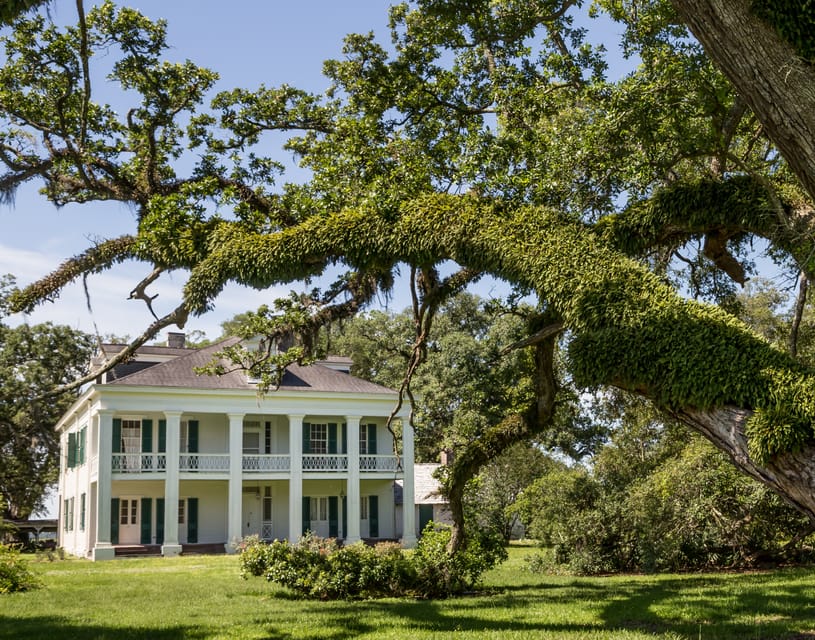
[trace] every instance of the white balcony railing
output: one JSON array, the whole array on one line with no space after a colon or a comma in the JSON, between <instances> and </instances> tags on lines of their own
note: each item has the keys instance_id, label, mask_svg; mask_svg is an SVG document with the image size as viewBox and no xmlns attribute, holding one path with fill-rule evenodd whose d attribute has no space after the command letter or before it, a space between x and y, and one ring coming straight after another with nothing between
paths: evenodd
<instances>
[{"instance_id":1,"label":"white balcony railing","mask_svg":"<svg viewBox=\"0 0 815 640\"><path fill-rule=\"evenodd\" d=\"M360 455L360 472L393 472L400 470L399 463L399 457L392 455L364 455Z\"/></svg>"},{"instance_id":2,"label":"white balcony railing","mask_svg":"<svg viewBox=\"0 0 815 640\"><path fill-rule=\"evenodd\" d=\"M347 468L347 456L344 454L305 454L302 458L302 467L303 471L345 471Z\"/></svg>"},{"instance_id":3,"label":"white balcony railing","mask_svg":"<svg viewBox=\"0 0 815 640\"><path fill-rule=\"evenodd\" d=\"M244 454L242 464L243 471L248 472L269 472L282 471L287 472L290 468L290 455L250 455Z\"/></svg>"},{"instance_id":4,"label":"white balcony railing","mask_svg":"<svg viewBox=\"0 0 815 640\"><path fill-rule=\"evenodd\" d=\"M111 466L112 473L142 473L165 472L167 467L166 453L113 453ZM222 454L182 453L179 457L179 471L188 472L230 472L230 456L227 452ZM279 472L290 472L291 460L289 454L243 454L242 459L242 471L248 473ZM344 454L305 454L302 458L302 470L308 472L342 472L348 470L348 457ZM396 472L401 470L399 457L392 455L370 455L362 454L359 459L359 469L361 473L386 472Z\"/></svg>"},{"instance_id":5,"label":"white balcony railing","mask_svg":"<svg viewBox=\"0 0 815 640\"><path fill-rule=\"evenodd\" d=\"M179 462L179 471L228 472L230 465L230 458L229 454L213 454L188 453L180 455Z\"/></svg>"},{"instance_id":6,"label":"white balcony railing","mask_svg":"<svg viewBox=\"0 0 815 640\"><path fill-rule=\"evenodd\" d=\"M166 454L162 453L114 453L112 457L112 472L117 473L139 473L162 472L166 470Z\"/></svg>"}]
</instances>

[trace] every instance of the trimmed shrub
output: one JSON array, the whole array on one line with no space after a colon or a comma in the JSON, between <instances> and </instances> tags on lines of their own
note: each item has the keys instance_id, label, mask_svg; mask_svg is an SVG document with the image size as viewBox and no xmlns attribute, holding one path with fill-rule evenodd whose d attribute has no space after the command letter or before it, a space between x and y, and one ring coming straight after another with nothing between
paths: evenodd
<instances>
[{"instance_id":1,"label":"trimmed shrub","mask_svg":"<svg viewBox=\"0 0 815 640\"><path fill-rule=\"evenodd\" d=\"M28 567L28 563L22 558L18 550L10 546L4 545L0 545L0 594L26 591L40 587L41 583L30 571Z\"/></svg>"},{"instance_id":2,"label":"trimmed shrub","mask_svg":"<svg viewBox=\"0 0 815 640\"><path fill-rule=\"evenodd\" d=\"M447 551L451 533L449 527L434 527L430 522L414 551L403 551L399 544L385 542L370 547L361 542L341 547L336 540L320 538L308 532L294 546L277 540L268 545L256 537L246 539L240 544L242 577L259 576L288 588L305 598L328 600L409 596L424 598L440 598L473 589L483 573L507 556L499 539L472 539L465 549L452 556Z\"/></svg>"}]
</instances>

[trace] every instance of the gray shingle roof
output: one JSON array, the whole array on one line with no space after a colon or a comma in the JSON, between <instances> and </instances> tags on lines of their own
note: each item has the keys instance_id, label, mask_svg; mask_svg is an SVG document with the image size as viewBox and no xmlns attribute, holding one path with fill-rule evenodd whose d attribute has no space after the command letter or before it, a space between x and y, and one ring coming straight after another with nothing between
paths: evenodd
<instances>
[{"instance_id":1,"label":"gray shingle roof","mask_svg":"<svg viewBox=\"0 0 815 640\"><path fill-rule=\"evenodd\" d=\"M205 389L240 390L256 390L256 385L250 384L244 371L235 371L219 376L200 375L195 373L194 369L208 364L216 352L237 342L238 338L229 338L223 341L195 351L182 350L184 354L170 360L120 378L108 384L115 386L150 386ZM318 364L303 366L293 364L286 369L279 389L285 391L396 394L394 390L355 377Z\"/></svg>"}]
</instances>

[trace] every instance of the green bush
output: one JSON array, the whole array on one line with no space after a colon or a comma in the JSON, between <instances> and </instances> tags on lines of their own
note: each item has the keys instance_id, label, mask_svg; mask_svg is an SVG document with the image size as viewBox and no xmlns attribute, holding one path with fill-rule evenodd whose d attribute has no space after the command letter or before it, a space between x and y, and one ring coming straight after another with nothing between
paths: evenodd
<instances>
[{"instance_id":1,"label":"green bush","mask_svg":"<svg viewBox=\"0 0 815 640\"><path fill-rule=\"evenodd\" d=\"M42 585L30 571L27 563L21 556L18 550L6 545L0 545L0 594L26 591L37 588Z\"/></svg>"},{"instance_id":2,"label":"green bush","mask_svg":"<svg viewBox=\"0 0 815 640\"><path fill-rule=\"evenodd\" d=\"M255 537L245 539L241 546L241 576L263 576L267 580L291 589L303 597L324 600L411 596L425 598L445 597L472 589L485 571L507 557L499 538L473 538L465 548L452 557L447 551L451 528L434 526L430 522L414 551L403 551L398 544L384 542L371 547L361 542L341 547L336 540L320 538L308 532L294 545L279 541L267 544Z\"/></svg>"}]
</instances>

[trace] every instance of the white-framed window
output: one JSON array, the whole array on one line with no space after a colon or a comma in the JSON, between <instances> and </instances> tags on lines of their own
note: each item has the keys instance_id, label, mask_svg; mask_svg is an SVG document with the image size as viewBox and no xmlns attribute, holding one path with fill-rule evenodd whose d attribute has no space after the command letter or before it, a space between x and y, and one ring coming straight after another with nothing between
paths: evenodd
<instances>
[{"instance_id":1,"label":"white-framed window","mask_svg":"<svg viewBox=\"0 0 815 640\"><path fill-rule=\"evenodd\" d=\"M321 521L328 521L328 497L311 497L309 502L310 506L310 519L312 522Z\"/></svg>"},{"instance_id":2,"label":"white-framed window","mask_svg":"<svg viewBox=\"0 0 815 640\"><path fill-rule=\"evenodd\" d=\"M80 496L80 504L79 523L79 527L80 531L85 531L86 507L86 493L82 493Z\"/></svg>"},{"instance_id":3,"label":"white-framed window","mask_svg":"<svg viewBox=\"0 0 815 640\"><path fill-rule=\"evenodd\" d=\"M121 436L122 442L121 451L125 453L141 453L141 418L122 418L121 423Z\"/></svg>"},{"instance_id":4,"label":"white-framed window","mask_svg":"<svg viewBox=\"0 0 815 640\"><path fill-rule=\"evenodd\" d=\"M138 499L130 499L124 498L120 500L120 508L119 519L120 525L134 525L138 523Z\"/></svg>"},{"instance_id":5,"label":"white-framed window","mask_svg":"<svg viewBox=\"0 0 815 640\"><path fill-rule=\"evenodd\" d=\"M365 424L360 424L359 429L359 453L363 455L368 453L368 431L369 425Z\"/></svg>"},{"instance_id":6,"label":"white-framed window","mask_svg":"<svg viewBox=\"0 0 815 640\"><path fill-rule=\"evenodd\" d=\"M368 496L360 496L360 520L368 520Z\"/></svg>"},{"instance_id":7,"label":"white-framed window","mask_svg":"<svg viewBox=\"0 0 815 640\"><path fill-rule=\"evenodd\" d=\"M259 454L261 438L260 433L260 421L244 421L243 440L243 454Z\"/></svg>"},{"instance_id":8,"label":"white-framed window","mask_svg":"<svg viewBox=\"0 0 815 640\"><path fill-rule=\"evenodd\" d=\"M187 420L181 420L179 429L180 449L180 453L189 453L189 425Z\"/></svg>"},{"instance_id":9,"label":"white-framed window","mask_svg":"<svg viewBox=\"0 0 815 640\"><path fill-rule=\"evenodd\" d=\"M264 522L270 522L272 519L272 498L271 487L267 486L264 488L264 492L262 506L262 518Z\"/></svg>"},{"instance_id":10,"label":"white-framed window","mask_svg":"<svg viewBox=\"0 0 815 640\"><path fill-rule=\"evenodd\" d=\"M310 449L311 453L320 454L326 454L328 451L328 428L326 423L318 424L312 423L310 426Z\"/></svg>"},{"instance_id":11,"label":"white-framed window","mask_svg":"<svg viewBox=\"0 0 815 640\"><path fill-rule=\"evenodd\" d=\"M186 520L186 499L179 499L178 504L178 524L181 525L185 524Z\"/></svg>"}]
</instances>

